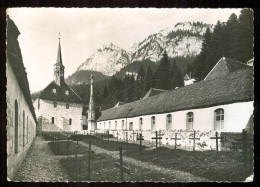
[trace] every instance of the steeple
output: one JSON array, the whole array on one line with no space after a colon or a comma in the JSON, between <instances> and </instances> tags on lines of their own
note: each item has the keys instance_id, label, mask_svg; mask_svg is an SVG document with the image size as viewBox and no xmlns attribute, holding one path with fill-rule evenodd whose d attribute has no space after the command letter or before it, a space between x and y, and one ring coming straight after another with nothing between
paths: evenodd
<instances>
[{"instance_id":1,"label":"steeple","mask_svg":"<svg viewBox=\"0 0 260 187\"><path fill-rule=\"evenodd\" d=\"M59 85L60 87L64 82L64 68L65 68L62 63L61 47L60 42L60 32L59 34L59 40L58 49L56 63L54 65L54 79L55 83Z\"/></svg>"}]
</instances>

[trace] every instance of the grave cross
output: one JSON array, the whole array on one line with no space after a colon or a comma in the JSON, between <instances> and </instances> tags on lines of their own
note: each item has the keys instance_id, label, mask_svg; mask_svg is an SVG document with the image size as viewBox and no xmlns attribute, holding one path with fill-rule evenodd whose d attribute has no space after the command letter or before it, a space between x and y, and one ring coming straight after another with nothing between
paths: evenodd
<instances>
[{"instance_id":1,"label":"grave cross","mask_svg":"<svg viewBox=\"0 0 260 187\"><path fill-rule=\"evenodd\" d=\"M109 130L107 130L107 138L109 144Z\"/></svg>"},{"instance_id":2,"label":"grave cross","mask_svg":"<svg viewBox=\"0 0 260 187\"><path fill-rule=\"evenodd\" d=\"M235 143L236 144L241 145L242 143L243 157L243 164L244 172L245 176L247 174L248 164L248 145L252 145L253 141L253 139L248 139L247 136L247 132L244 128L242 132L242 138L240 139L235 139L236 141L240 141Z\"/></svg>"},{"instance_id":3,"label":"grave cross","mask_svg":"<svg viewBox=\"0 0 260 187\"><path fill-rule=\"evenodd\" d=\"M225 137L220 137L218 136L218 132L215 132L215 137L210 137L210 139L216 139L216 147L217 155L219 153L218 142L218 140L223 140L224 138Z\"/></svg>"},{"instance_id":4,"label":"grave cross","mask_svg":"<svg viewBox=\"0 0 260 187\"><path fill-rule=\"evenodd\" d=\"M68 158L69 150L69 134L67 132L67 156Z\"/></svg>"},{"instance_id":5,"label":"grave cross","mask_svg":"<svg viewBox=\"0 0 260 187\"><path fill-rule=\"evenodd\" d=\"M175 141L175 149L176 151L177 144L177 140L180 140L182 138L177 138L177 135L179 134L175 133L175 138L170 138L171 140L174 139Z\"/></svg>"},{"instance_id":6,"label":"grave cross","mask_svg":"<svg viewBox=\"0 0 260 187\"><path fill-rule=\"evenodd\" d=\"M196 138L196 131L194 131L193 138L189 138L189 139L193 139L193 151L195 151L195 140L200 140L200 138Z\"/></svg>"},{"instance_id":7,"label":"grave cross","mask_svg":"<svg viewBox=\"0 0 260 187\"><path fill-rule=\"evenodd\" d=\"M158 134L156 130L155 134L156 132L156 137L153 137L151 138L156 140L156 152L158 155L158 149L157 151L158 147L158 140L162 139L162 137L158 137Z\"/></svg>"},{"instance_id":8,"label":"grave cross","mask_svg":"<svg viewBox=\"0 0 260 187\"><path fill-rule=\"evenodd\" d=\"M139 135L139 138L137 135L137 140L141 141L140 142L140 154L141 156L142 144L142 140L144 140L142 135L142 131Z\"/></svg>"},{"instance_id":9,"label":"grave cross","mask_svg":"<svg viewBox=\"0 0 260 187\"><path fill-rule=\"evenodd\" d=\"M133 134L133 141L135 141L134 136L136 134L138 134L133 131L131 134Z\"/></svg>"},{"instance_id":10,"label":"grave cross","mask_svg":"<svg viewBox=\"0 0 260 187\"><path fill-rule=\"evenodd\" d=\"M130 169L126 167L123 166L122 150L122 147L119 147L120 160L119 164L118 162L114 163L116 164L116 168L117 166L120 170L120 178L122 182L124 179L123 175L124 173L131 174Z\"/></svg>"},{"instance_id":11,"label":"grave cross","mask_svg":"<svg viewBox=\"0 0 260 187\"><path fill-rule=\"evenodd\" d=\"M128 132L126 130L126 143L128 149Z\"/></svg>"}]
</instances>

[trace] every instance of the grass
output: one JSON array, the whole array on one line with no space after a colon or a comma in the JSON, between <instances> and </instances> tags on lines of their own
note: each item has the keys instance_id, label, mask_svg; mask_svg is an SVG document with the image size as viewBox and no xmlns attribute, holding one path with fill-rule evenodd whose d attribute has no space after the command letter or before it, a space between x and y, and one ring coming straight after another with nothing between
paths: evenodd
<instances>
[{"instance_id":1,"label":"grass","mask_svg":"<svg viewBox=\"0 0 260 187\"><path fill-rule=\"evenodd\" d=\"M113 140L109 140L109 143L107 139L96 139L92 141L91 144L107 150L112 151L118 151L120 146L121 146L123 150L130 150L132 152L139 152L140 147L139 144L132 143L128 143L119 141L118 142ZM142 150L149 147L143 146L142 146ZM85 142L88 143L89 141L89 139L85 139Z\"/></svg>"},{"instance_id":2,"label":"grass","mask_svg":"<svg viewBox=\"0 0 260 187\"><path fill-rule=\"evenodd\" d=\"M61 141L59 142L49 142L48 144L50 147L52 151L55 155L65 155L69 154L69 155L73 154L77 154L76 153L77 144L75 142L69 141ZM77 155L78 154L84 154L88 153L88 148L80 145L78 145Z\"/></svg>"},{"instance_id":3,"label":"grass","mask_svg":"<svg viewBox=\"0 0 260 187\"><path fill-rule=\"evenodd\" d=\"M75 157L67 158L61 158L60 162L62 166L65 170L68 176L70 181L94 181L100 182L102 181L113 182L117 182L121 181L119 175L120 177L119 168L115 167L115 162L118 162L118 160L106 154L95 154L91 159L91 165L90 180L88 178L88 156L85 156L77 158L77 164L75 165ZM124 174L124 181L157 181L170 182L174 182L174 178L167 174L162 174L157 172L150 169L145 169L139 166L124 163L124 166L128 167L131 171L131 175Z\"/></svg>"},{"instance_id":4,"label":"grass","mask_svg":"<svg viewBox=\"0 0 260 187\"><path fill-rule=\"evenodd\" d=\"M156 155L156 150L152 149L146 150L144 145L142 148L142 155L140 158L139 148L139 144L129 143L128 145L128 149L126 149L126 143L124 142L110 141L109 144L107 140L94 140L91 144L111 151L117 151L120 145L126 151L122 154L125 156L131 157L137 160L141 160L156 165L170 169L174 169L190 173L196 176L202 177L214 181L243 181L252 173L253 167L253 153L250 153L251 157L249 160L249 174L246 176L243 173L243 160L242 153L236 150L225 152L220 152L217 156L217 152L213 150L207 151L189 151L178 149L176 150L165 147L158 147L158 155Z\"/></svg>"},{"instance_id":5,"label":"grass","mask_svg":"<svg viewBox=\"0 0 260 187\"><path fill-rule=\"evenodd\" d=\"M63 133L55 132L47 132L49 133L45 132L47 133L42 133L43 138L44 136L45 141L55 141L55 138L54 137L58 138L60 140L67 140L68 139L67 136L66 137Z\"/></svg>"},{"instance_id":6,"label":"grass","mask_svg":"<svg viewBox=\"0 0 260 187\"><path fill-rule=\"evenodd\" d=\"M156 150L144 150L142 153L142 160L160 166L171 169L174 169L191 173L192 175L203 177L213 181L244 181L247 176L244 176L243 171L243 162L242 153L237 151L227 152L221 152L217 155L216 151L195 151L175 150L164 147L160 147L158 150L158 155L156 156ZM131 157L137 160L140 160L140 154L138 153L127 150L124 154L126 156ZM252 162L253 158L250 158L251 165L249 173L252 173Z\"/></svg>"}]
</instances>

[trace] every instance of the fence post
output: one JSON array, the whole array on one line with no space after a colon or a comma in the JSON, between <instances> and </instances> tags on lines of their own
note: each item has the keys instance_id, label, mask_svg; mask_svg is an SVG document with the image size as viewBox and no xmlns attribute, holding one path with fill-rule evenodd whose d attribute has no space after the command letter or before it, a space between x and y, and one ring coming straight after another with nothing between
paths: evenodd
<instances>
[{"instance_id":1,"label":"fence post","mask_svg":"<svg viewBox=\"0 0 260 187\"><path fill-rule=\"evenodd\" d=\"M88 178L90 181L90 163L91 157L90 159L91 155L91 140L89 140L89 152L88 165Z\"/></svg>"}]
</instances>

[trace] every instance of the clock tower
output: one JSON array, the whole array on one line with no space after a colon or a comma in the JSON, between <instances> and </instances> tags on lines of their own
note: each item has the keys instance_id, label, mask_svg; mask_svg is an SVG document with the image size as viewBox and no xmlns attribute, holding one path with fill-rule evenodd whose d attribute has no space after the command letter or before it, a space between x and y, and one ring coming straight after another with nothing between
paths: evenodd
<instances>
[{"instance_id":1,"label":"clock tower","mask_svg":"<svg viewBox=\"0 0 260 187\"><path fill-rule=\"evenodd\" d=\"M59 35L59 39L58 50L56 63L54 65L54 80L57 85L61 86L64 82L64 70L65 68L62 63L61 47L60 42L60 33Z\"/></svg>"}]
</instances>

